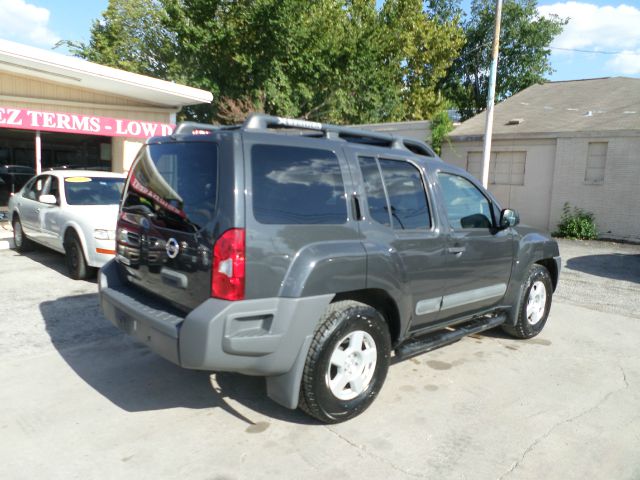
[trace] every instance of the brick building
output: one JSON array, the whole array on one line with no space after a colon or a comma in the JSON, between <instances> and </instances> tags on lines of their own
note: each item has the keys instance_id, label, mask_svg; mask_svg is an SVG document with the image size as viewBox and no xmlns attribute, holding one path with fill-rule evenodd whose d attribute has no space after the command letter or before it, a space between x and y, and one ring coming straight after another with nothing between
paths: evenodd
<instances>
[{"instance_id":1,"label":"brick building","mask_svg":"<svg viewBox=\"0 0 640 480\"><path fill-rule=\"evenodd\" d=\"M502 204L519 210L523 223L551 231L555 230L566 202L594 213L601 237L640 240L640 79L616 77L575 81L553 82L533 86L496 105L490 169L490 189ZM484 128L486 115L482 113L464 122L453 131L443 146L442 155L444 160L462 167L480 178Z\"/></svg>"}]
</instances>

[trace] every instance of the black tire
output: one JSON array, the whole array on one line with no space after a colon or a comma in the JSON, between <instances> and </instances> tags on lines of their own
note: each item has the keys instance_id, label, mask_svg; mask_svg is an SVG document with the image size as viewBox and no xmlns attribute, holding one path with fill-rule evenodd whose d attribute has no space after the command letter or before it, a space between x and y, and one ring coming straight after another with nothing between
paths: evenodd
<instances>
[{"instance_id":1,"label":"black tire","mask_svg":"<svg viewBox=\"0 0 640 480\"><path fill-rule=\"evenodd\" d=\"M539 264L534 264L530 267L528 277L523 290L518 313L517 320L515 325L503 325L502 329L510 335L517 338L526 339L534 337L540 333L546 324L551 304L553 289L551 277L547 269ZM540 300L541 286L544 286L544 303ZM531 300L531 308L528 307Z\"/></svg>"},{"instance_id":2,"label":"black tire","mask_svg":"<svg viewBox=\"0 0 640 480\"><path fill-rule=\"evenodd\" d=\"M329 306L314 335L306 360L301 385L299 407L309 415L325 423L336 423L350 419L362 413L374 400L381 389L386 377L390 359L391 341L388 326L383 317L376 309L365 304L353 301L339 301ZM348 381L339 394L354 395L353 398L339 398L332 392L329 382L333 375L335 381L340 370L330 362L335 350L352 352L347 357L356 359L346 367L342 375L346 376L350 373L355 373L356 381L361 382L360 388ZM361 336L363 339L360 347L351 349L350 341ZM370 362L365 361L365 353L368 349ZM373 341L375 352L370 348Z\"/></svg>"},{"instance_id":3,"label":"black tire","mask_svg":"<svg viewBox=\"0 0 640 480\"><path fill-rule=\"evenodd\" d=\"M13 222L13 237L15 250L21 253L29 251L33 248L33 243L27 236L24 232L21 222L20 218L16 216Z\"/></svg>"},{"instance_id":4,"label":"black tire","mask_svg":"<svg viewBox=\"0 0 640 480\"><path fill-rule=\"evenodd\" d=\"M87 279L90 275L91 271L87 264L80 241L75 233L71 233L66 236L65 246L66 262L70 277L77 280L82 280Z\"/></svg>"}]
</instances>

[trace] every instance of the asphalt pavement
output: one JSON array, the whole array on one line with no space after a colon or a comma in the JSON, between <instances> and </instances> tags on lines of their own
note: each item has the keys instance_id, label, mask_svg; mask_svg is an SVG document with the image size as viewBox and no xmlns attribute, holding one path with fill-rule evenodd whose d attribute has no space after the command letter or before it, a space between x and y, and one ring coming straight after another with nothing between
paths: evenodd
<instances>
[{"instance_id":1,"label":"asphalt pavement","mask_svg":"<svg viewBox=\"0 0 640 480\"><path fill-rule=\"evenodd\" d=\"M95 281L73 281L66 275L63 256L40 248L23 256L12 250L0 251L0 470L1 479L256 479L267 478L290 479L414 479L640 479L640 324L637 304L640 297L640 246L561 241L565 267L547 326L540 336L524 342L495 332L469 337L458 343L392 366L380 396L364 414L348 422L331 426L320 425L301 413L280 407L267 398L263 379L232 374L186 371L165 361L124 336L104 319L99 309Z\"/></svg>"}]
</instances>

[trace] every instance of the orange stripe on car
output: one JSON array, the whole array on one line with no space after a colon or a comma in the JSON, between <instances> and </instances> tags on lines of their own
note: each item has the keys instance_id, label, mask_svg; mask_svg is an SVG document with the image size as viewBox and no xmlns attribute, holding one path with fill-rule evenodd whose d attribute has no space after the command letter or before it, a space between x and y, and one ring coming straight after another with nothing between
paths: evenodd
<instances>
[{"instance_id":1,"label":"orange stripe on car","mask_svg":"<svg viewBox=\"0 0 640 480\"><path fill-rule=\"evenodd\" d=\"M96 252L99 253L104 254L115 255L115 250L105 249L100 248L96 248Z\"/></svg>"}]
</instances>

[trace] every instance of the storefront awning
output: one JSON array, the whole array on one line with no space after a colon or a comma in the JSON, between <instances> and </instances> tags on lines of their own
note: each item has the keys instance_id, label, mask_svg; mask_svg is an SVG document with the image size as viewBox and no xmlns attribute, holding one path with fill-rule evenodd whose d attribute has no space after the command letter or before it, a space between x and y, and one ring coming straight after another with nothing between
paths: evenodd
<instances>
[{"instance_id":1,"label":"storefront awning","mask_svg":"<svg viewBox=\"0 0 640 480\"><path fill-rule=\"evenodd\" d=\"M179 108L183 106L207 103L211 103L213 97L210 92L101 65L51 51L36 48L5 40L0 39L0 71L2 71L39 78L64 84L131 98L157 106Z\"/></svg>"}]
</instances>

